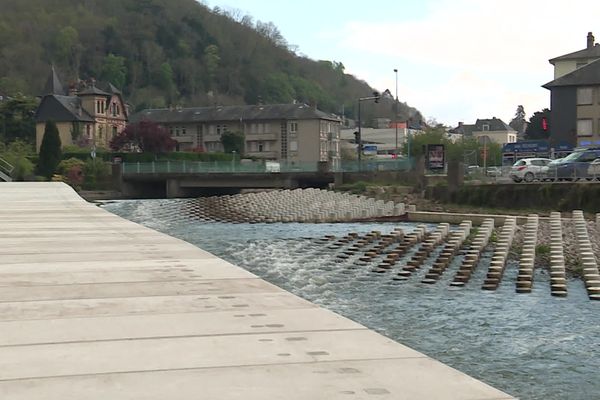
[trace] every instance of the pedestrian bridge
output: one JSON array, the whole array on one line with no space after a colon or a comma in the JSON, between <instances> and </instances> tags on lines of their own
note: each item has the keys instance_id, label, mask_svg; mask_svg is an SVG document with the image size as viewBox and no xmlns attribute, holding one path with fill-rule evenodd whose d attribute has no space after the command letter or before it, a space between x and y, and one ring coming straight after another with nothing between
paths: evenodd
<instances>
[{"instance_id":1,"label":"pedestrian bridge","mask_svg":"<svg viewBox=\"0 0 600 400\"><path fill-rule=\"evenodd\" d=\"M116 164L117 171L113 171L113 175L120 177L118 186L125 197L164 197L168 198L196 196L209 193L226 194L237 193L242 189L288 189L312 187L317 188L325 188L335 180L335 174L347 172L390 171L403 171L409 169L410 163L403 161L383 162L366 160L360 163L350 162L333 169L326 163L273 163L257 162L243 163L231 161L214 162L166 161L143 163L128 163Z\"/></svg>"}]
</instances>

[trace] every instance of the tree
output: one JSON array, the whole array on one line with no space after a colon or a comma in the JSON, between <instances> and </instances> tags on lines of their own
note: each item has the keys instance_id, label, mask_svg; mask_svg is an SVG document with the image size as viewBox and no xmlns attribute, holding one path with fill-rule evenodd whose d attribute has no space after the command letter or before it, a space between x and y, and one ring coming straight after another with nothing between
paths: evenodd
<instances>
[{"instance_id":1,"label":"tree","mask_svg":"<svg viewBox=\"0 0 600 400\"><path fill-rule=\"evenodd\" d=\"M156 154L170 152L176 147L177 142L171 138L170 133L165 128L154 122L150 121L140 121L140 122L127 125L125 129L111 140L110 145L111 150L116 151L137 151L148 152Z\"/></svg>"},{"instance_id":2,"label":"tree","mask_svg":"<svg viewBox=\"0 0 600 400\"><path fill-rule=\"evenodd\" d=\"M508 125L516 131L517 131L519 136L522 136L525 132L527 125L527 123L525 119L526 115L523 105L518 105L515 114L515 116Z\"/></svg>"},{"instance_id":3,"label":"tree","mask_svg":"<svg viewBox=\"0 0 600 400\"><path fill-rule=\"evenodd\" d=\"M209 81L208 87L211 87L213 81L215 80L217 71L219 67L220 59L219 53L219 49L215 44L205 47L204 52L203 59Z\"/></svg>"},{"instance_id":4,"label":"tree","mask_svg":"<svg viewBox=\"0 0 600 400\"><path fill-rule=\"evenodd\" d=\"M244 152L244 148L245 138L243 134L238 132L227 132L221 135L221 142L223 146L225 153L230 153L235 152L241 156Z\"/></svg>"},{"instance_id":5,"label":"tree","mask_svg":"<svg viewBox=\"0 0 600 400\"><path fill-rule=\"evenodd\" d=\"M550 111L548 108L544 108L542 111L538 111L533 114L527 127L525 134L526 138L531 140L538 139L548 139L550 134L549 130L546 124L546 131L544 128L544 118L549 125L550 117Z\"/></svg>"},{"instance_id":6,"label":"tree","mask_svg":"<svg viewBox=\"0 0 600 400\"><path fill-rule=\"evenodd\" d=\"M0 103L0 141L12 142L19 139L32 144L35 142L35 121L34 117L37 106L37 100L32 97L18 95Z\"/></svg>"},{"instance_id":7,"label":"tree","mask_svg":"<svg viewBox=\"0 0 600 400\"><path fill-rule=\"evenodd\" d=\"M126 82L127 70L125 63L125 58L111 54L107 55L103 62L101 71L100 75L101 79L114 84L117 88L122 89L124 88Z\"/></svg>"},{"instance_id":8,"label":"tree","mask_svg":"<svg viewBox=\"0 0 600 400\"><path fill-rule=\"evenodd\" d=\"M20 140L15 140L6 146L0 142L0 158L2 158L13 166L14 168L11 173L11 177L16 181L23 181L30 177L33 173L34 169L34 165L27 157L35 154L35 151L32 145Z\"/></svg>"},{"instance_id":9,"label":"tree","mask_svg":"<svg viewBox=\"0 0 600 400\"><path fill-rule=\"evenodd\" d=\"M40 149L39 159L37 169L38 174L47 178L50 179L56 170L62 158L61 142L58 130L54 121L47 121L45 125L45 130Z\"/></svg>"}]
</instances>

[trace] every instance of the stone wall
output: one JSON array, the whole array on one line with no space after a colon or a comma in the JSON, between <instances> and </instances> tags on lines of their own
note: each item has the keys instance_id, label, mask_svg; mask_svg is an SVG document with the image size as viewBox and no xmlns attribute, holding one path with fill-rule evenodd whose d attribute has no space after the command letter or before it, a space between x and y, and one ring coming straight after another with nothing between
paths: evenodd
<instances>
[{"instance_id":1,"label":"stone wall","mask_svg":"<svg viewBox=\"0 0 600 400\"><path fill-rule=\"evenodd\" d=\"M441 202L494 208L551 210L568 211L575 209L579 209L589 212L600 212L600 184L594 183L558 183L554 184L511 184L471 185L463 186L454 191L450 191L447 186L440 186L428 187L425 192L425 198Z\"/></svg>"}]
</instances>

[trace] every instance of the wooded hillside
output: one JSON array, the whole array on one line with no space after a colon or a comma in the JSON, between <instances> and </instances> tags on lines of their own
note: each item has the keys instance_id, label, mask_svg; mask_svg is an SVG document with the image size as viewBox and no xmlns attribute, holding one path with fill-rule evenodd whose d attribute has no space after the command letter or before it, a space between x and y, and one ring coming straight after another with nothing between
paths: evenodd
<instances>
[{"instance_id":1,"label":"wooded hillside","mask_svg":"<svg viewBox=\"0 0 600 400\"><path fill-rule=\"evenodd\" d=\"M174 105L189 106L242 104L303 102L313 104L325 111L340 113L343 108L347 117L354 118L357 97L371 94L373 90L368 84L346 73L342 62L316 61L298 55L272 23L265 23L235 11L212 10L194 0L1 0L0 25L0 90L9 94L19 92L30 95L40 95L53 62L66 85L80 79L95 78L113 83L123 91L127 100L137 109ZM378 105L365 105L364 120L374 117L392 117L393 101L383 101ZM399 112L399 119L422 119L418 111L401 102Z\"/></svg>"}]
</instances>

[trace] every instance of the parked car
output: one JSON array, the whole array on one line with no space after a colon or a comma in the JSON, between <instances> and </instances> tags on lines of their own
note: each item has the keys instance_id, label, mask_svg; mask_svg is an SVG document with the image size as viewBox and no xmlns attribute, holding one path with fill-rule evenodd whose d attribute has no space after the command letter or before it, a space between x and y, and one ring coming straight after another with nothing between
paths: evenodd
<instances>
[{"instance_id":1,"label":"parked car","mask_svg":"<svg viewBox=\"0 0 600 400\"><path fill-rule=\"evenodd\" d=\"M495 166L491 166L486 169L486 175L490 177L500 177L502 174L502 169L499 167Z\"/></svg>"},{"instance_id":2,"label":"parked car","mask_svg":"<svg viewBox=\"0 0 600 400\"><path fill-rule=\"evenodd\" d=\"M588 172L587 172L589 177L598 180L600 180L600 158L596 159L590 163L588 168Z\"/></svg>"},{"instance_id":3,"label":"parked car","mask_svg":"<svg viewBox=\"0 0 600 400\"><path fill-rule=\"evenodd\" d=\"M600 158L600 148L585 148L576 150L566 157L559 160L556 160L548 165L548 169L545 175L547 179L554 180L577 180L583 178L593 179L595 176L589 173L595 171L596 166L595 165L590 172L591 163Z\"/></svg>"},{"instance_id":4,"label":"parked car","mask_svg":"<svg viewBox=\"0 0 600 400\"><path fill-rule=\"evenodd\" d=\"M516 182L526 181L527 182L532 182L537 179L541 179L543 175L543 169L551 163L552 159L542 158L526 158L519 160L512 166L509 174L511 179Z\"/></svg>"},{"instance_id":5,"label":"parked car","mask_svg":"<svg viewBox=\"0 0 600 400\"><path fill-rule=\"evenodd\" d=\"M483 170L483 168L477 165L469 165L465 170L465 176L472 176L481 174Z\"/></svg>"}]
</instances>

